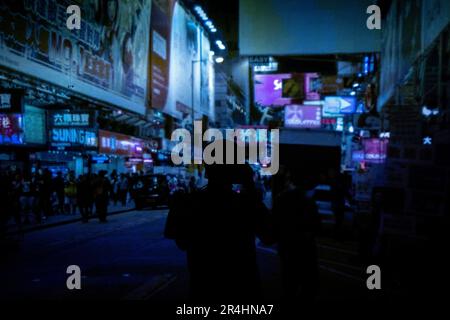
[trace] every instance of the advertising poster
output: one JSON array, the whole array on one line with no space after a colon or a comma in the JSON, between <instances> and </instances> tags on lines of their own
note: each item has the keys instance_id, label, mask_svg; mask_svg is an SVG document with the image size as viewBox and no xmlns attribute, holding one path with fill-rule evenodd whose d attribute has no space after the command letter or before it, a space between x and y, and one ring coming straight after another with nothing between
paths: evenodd
<instances>
[{"instance_id":1,"label":"advertising poster","mask_svg":"<svg viewBox=\"0 0 450 320\"><path fill-rule=\"evenodd\" d=\"M143 140L137 138L122 134L103 130L99 130L99 153L104 154L108 154L128 156L142 156L143 152L144 144Z\"/></svg>"},{"instance_id":2,"label":"advertising poster","mask_svg":"<svg viewBox=\"0 0 450 320\"><path fill-rule=\"evenodd\" d=\"M255 103L260 106L281 106L289 104L293 102L291 97L283 97L283 82L289 79L292 79L292 74L256 74L254 77L254 88L255 92L254 95Z\"/></svg>"},{"instance_id":3,"label":"advertising poster","mask_svg":"<svg viewBox=\"0 0 450 320\"><path fill-rule=\"evenodd\" d=\"M200 56L199 47L199 30L193 20L191 20L186 11L176 2L174 9L172 20L169 78L168 96L163 111L173 117L181 120L192 112L192 104L199 106L199 91L194 90L200 86L193 86L193 79L200 79L200 64L192 61L198 61ZM193 92L198 94L192 96Z\"/></svg>"},{"instance_id":4,"label":"advertising poster","mask_svg":"<svg viewBox=\"0 0 450 320\"><path fill-rule=\"evenodd\" d=\"M25 105L24 122L24 127L25 139L27 144L42 144L40 145L46 144L46 119L45 110L35 107L29 105Z\"/></svg>"},{"instance_id":5,"label":"advertising poster","mask_svg":"<svg viewBox=\"0 0 450 320\"><path fill-rule=\"evenodd\" d=\"M24 143L23 130L23 119L22 115L18 114L0 114L0 145L7 144L19 145Z\"/></svg>"},{"instance_id":6,"label":"advertising poster","mask_svg":"<svg viewBox=\"0 0 450 320\"><path fill-rule=\"evenodd\" d=\"M69 16L66 12L67 6L74 4L68 0L59 1L53 0L19 0L14 2L1 2L0 37L0 65L10 68L69 89L92 98L116 105L134 112L143 114L145 110L147 81L148 48L150 23L150 0L114 0L104 1L90 0L82 1L80 7L82 13L80 30L70 30L65 26Z\"/></svg>"},{"instance_id":7,"label":"advertising poster","mask_svg":"<svg viewBox=\"0 0 450 320\"><path fill-rule=\"evenodd\" d=\"M204 32L200 32L200 49L201 47L200 56L200 63L201 67L200 74L200 90L201 94L200 101L200 110L201 114L209 116L213 115L211 108L211 100L214 100L214 96L211 90L214 79L211 75L211 68L212 62L209 56L210 49L210 44L209 40L207 36Z\"/></svg>"},{"instance_id":8,"label":"advertising poster","mask_svg":"<svg viewBox=\"0 0 450 320\"><path fill-rule=\"evenodd\" d=\"M320 100L320 96L319 91L321 87L321 81L320 77L318 73L308 73L304 74L304 84L305 96L306 100L312 101L316 100Z\"/></svg>"},{"instance_id":9,"label":"advertising poster","mask_svg":"<svg viewBox=\"0 0 450 320\"><path fill-rule=\"evenodd\" d=\"M290 105L285 108L285 127L304 128L321 128L321 116L322 112L320 106L302 105Z\"/></svg>"},{"instance_id":10,"label":"advertising poster","mask_svg":"<svg viewBox=\"0 0 450 320\"><path fill-rule=\"evenodd\" d=\"M149 82L149 107L159 110L179 120L191 121L192 110L195 110L194 118L199 119L204 115L214 119L214 65L210 57L210 43L206 34L200 29L198 25L176 0L158 0L152 2L151 40L150 46L151 50L149 66L151 82Z\"/></svg>"},{"instance_id":11,"label":"advertising poster","mask_svg":"<svg viewBox=\"0 0 450 320\"><path fill-rule=\"evenodd\" d=\"M267 56L333 54L343 53L347 54L371 52L376 52L380 50L379 36L382 30L372 30L365 28L367 16L366 11L369 6L378 2L371 0L348 0L344 1L328 0L263 0L239 0L239 46L241 55L254 56Z\"/></svg>"},{"instance_id":12,"label":"advertising poster","mask_svg":"<svg viewBox=\"0 0 450 320\"><path fill-rule=\"evenodd\" d=\"M386 160L387 152L388 140L386 139L370 138L372 139L364 139L363 141L364 157L367 162L372 163L382 163Z\"/></svg>"},{"instance_id":13,"label":"advertising poster","mask_svg":"<svg viewBox=\"0 0 450 320\"><path fill-rule=\"evenodd\" d=\"M169 81L169 74L171 51L171 45L172 17L176 0L152 0L151 18L150 41L149 68L149 76L151 80L148 82L149 104L152 108L159 110L164 109L167 100Z\"/></svg>"}]
</instances>

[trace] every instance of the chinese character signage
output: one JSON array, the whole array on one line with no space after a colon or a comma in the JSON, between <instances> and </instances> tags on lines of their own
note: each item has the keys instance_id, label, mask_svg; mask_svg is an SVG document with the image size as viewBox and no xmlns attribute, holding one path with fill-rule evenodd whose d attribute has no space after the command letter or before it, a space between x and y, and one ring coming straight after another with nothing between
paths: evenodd
<instances>
[{"instance_id":1,"label":"chinese character signage","mask_svg":"<svg viewBox=\"0 0 450 320\"><path fill-rule=\"evenodd\" d=\"M23 113L23 101L24 91L19 89L0 89L0 113Z\"/></svg>"},{"instance_id":2,"label":"chinese character signage","mask_svg":"<svg viewBox=\"0 0 450 320\"><path fill-rule=\"evenodd\" d=\"M59 111L53 111L49 112L49 126L54 127L94 127L94 118L93 113L85 111L86 112L76 112L65 110L61 110Z\"/></svg>"},{"instance_id":3,"label":"chinese character signage","mask_svg":"<svg viewBox=\"0 0 450 320\"><path fill-rule=\"evenodd\" d=\"M19 145L24 143L23 134L23 120L22 115L16 114L0 114L0 145L7 144Z\"/></svg>"},{"instance_id":4,"label":"chinese character signage","mask_svg":"<svg viewBox=\"0 0 450 320\"><path fill-rule=\"evenodd\" d=\"M98 135L95 126L93 113L86 111L57 110L48 112L48 125L50 129L49 139L51 148L61 150L76 150L87 149L96 150L98 146Z\"/></svg>"},{"instance_id":5,"label":"chinese character signage","mask_svg":"<svg viewBox=\"0 0 450 320\"><path fill-rule=\"evenodd\" d=\"M99 153L106 154L110 154L128 156L132 156L137 157L142 156L144 149L144 141L140 139L126 135L118 133L111 132L103 130L99 130Z\"/></svg>"},{"instance_id":6,"label":"chinese character signage","mask_svg":"<svg viewBox=\"0 0 450 320\"><path fill-rule=\"evenodd\" d=\"M38 0L1 1L0 38L0 65L38 78L94 98L141 114L145 113L147 85L147 75L151 0L103 1ZM80 29L70 30L65 26L69 16L66 12L68 5L79 4L82 13Z\"/></svg>"}]
</instances>

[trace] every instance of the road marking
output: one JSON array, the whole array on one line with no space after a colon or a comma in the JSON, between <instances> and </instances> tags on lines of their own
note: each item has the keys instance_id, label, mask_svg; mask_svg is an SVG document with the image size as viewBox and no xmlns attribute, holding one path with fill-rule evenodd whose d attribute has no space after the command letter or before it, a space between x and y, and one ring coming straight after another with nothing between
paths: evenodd
<instances>
[{"instance_id":1,"label":"road marking","mask_svg":"<svg viewBox=\"0 0 450 320\"><path fill-rule=\"evenodd\" d=\"M359 282L364 281L362 278L356 277L352 275L348 274L344 272L339 271L333 268L328 267L321 264L319 264L319 266L320 268L329 272L334 273L352 280L358 281Z\"/></svg>"},{"instance_id":2,"label":"road marking","mask_svg":"<svg viewBox=\"0 0 450 320\"><path fill-rule=\"evenodd\" d=\"M362 272L363 270L362 268L353 266L348 264L333 261L324 259L319 259L319 261L325 263L332 264L344 267L349 269L353 269L353 270Z\"/></svg>"},{"instance_id":3,"label":"road marking","mask_svg":"<svg viewBox=\"0 0 450 320\"><path fill-rule=\"evenodd\" d=\"M358 253L354 251L347 250L335 247L319 244L318 247L325 249L333 250L336 251L352 255L358 255Z\"/></svg>"},{"instance_id":4,"label":"road marking","mask_svg":"<svg viewBox=\"0 0 450 320\"><path fill-rule=\"evenodd\" d=\"M170 284L174 282L177 277L173 274L165 274L153 277L152 277L146 282L130 292L121 299L124 300L147 300L159 292L167 288Z\"/></svg>"},{"instance_id":5,"label":"road marking","mask_svg":"<svg viewBox=\"0 0 450 320\"><path fill-rule=\"evenodd\" d=\"M319 267L322 269L342 276L356 281L362 281L362 278L359 278L347 273L340 271L336 270L336 269L328 267L322 264L319 264ZM354 270L361 271L361 269L350 265L347 265L342 263L321 259L319 259L319 262L333 264L343 266ZM278 254L277 250L271 248L267 248L258 246L257 247L258 250L268 252L268 253L277 255Z\"/></svg>"}]
</instances>

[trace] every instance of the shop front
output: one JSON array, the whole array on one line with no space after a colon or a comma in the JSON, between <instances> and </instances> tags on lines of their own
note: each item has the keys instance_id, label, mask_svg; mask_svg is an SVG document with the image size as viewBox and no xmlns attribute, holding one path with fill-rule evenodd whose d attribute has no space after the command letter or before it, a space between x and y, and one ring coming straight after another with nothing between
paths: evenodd
<instances>
[{"instance_id":1,"label":"shop front","mask_svg":"<svg viewBox=\"0 0 450 320\"><path fill-rule=\"evenodd\" d=\"M24 101L25 91L17 89L0 89L0 169L3 171L11 170L32 171L35 153L45 149L46 147L46 131L45 110L30 105Z\"/></svg>"},{"instance_id":2,"label":"shop front","mask_svg":"<svg viewBox=\"0 0 450 320\"><path fill-rule=\"evenodd\" d=\"M145 140L119 133L103 130L99 130L99 143L98 154L93 160L92 169L94 173L104 169L110 173L115 170L118 174L123 173L132 173L145 172L150 162L153 162L146 151Z\"/></svg>"},{"instance_id":3,"label":"shop front","mask_svg":"<svg viewBox=\"0 0 450 320\"><path fill-rule=\"evenodd\" d=\"M47 122L49 130L48 139L48 151L43 152L36 154L36 159L42 169L48 168L54 175L59 171L66 173L70 171L74 171L76 176L89 172L89 158L90 154L95 153L98 147L98 130L95 123L95 116L93 112L87 111L53 110L48 112Z\"/></svg>"}]
</instances>

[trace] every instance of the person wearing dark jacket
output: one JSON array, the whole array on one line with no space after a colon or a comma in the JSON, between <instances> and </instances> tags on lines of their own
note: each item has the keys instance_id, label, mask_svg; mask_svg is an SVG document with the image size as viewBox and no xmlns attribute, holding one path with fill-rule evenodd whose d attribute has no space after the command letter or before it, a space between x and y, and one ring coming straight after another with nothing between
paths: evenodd
<instances>
[{"instance_id":1,"label":"person wearing dark jacket","mask_svg":"<svg viewBox=\"0 0 450 320\"><path fill-rule=\"evenodd\" d=\"M57 206L59 215L60 214L64 214L65 212L65 194L64 190L65 186L65 181L61 171L60 171L58 172L57 173L57 177L54 178L53 183L53 191L56 193L57 197L58 204Z\"/></svg>"},{"instance_id":2,"label":"person wearing dark jacket","mask_svg":"<svg viewBox=\"0 0 450 320\"><path fill-rule=\"evenodd\" d=\"M290 173L286 171L284 188L274 200L273 214L273 218L275 238L278 243L278 251L280 260L283 294L283 300L286 302L298 301L299 297L303 300L314 300L318 286L318 263L315 237L320 227L320 219L315 201L307 195L305 183L291 177Z\"/></svg>"},{"instance_id":3,"label":"person wearing dark jacket","mask_svg":"<svg viewBox=\"0 0 450 320\"><path fill-rule=\"evenodd\" d=\"M267 209L262 202L257 200L252 178L252 169L245 165L211 165L206 167L208 182L207 186L190 194L182 193L175 194L166 224L165 236L176 241L177 246L187 252L187 260L190 279L190 297L194 302L211 303L258 301L261 297L260 282L256 258L255 236L266 242L270 241L270 230L267 225L268 213ZM231 186L236 183L242 184L241 192L235 192Z\"/></svg>"},{"instance_id":4,"label":"person wearing dark jacket","mask_svg":"<svg viewBox=\"0 0 450 320\"><path fill-rule=\"evenodd\" d=\"M106 176L106 171L100 171L98 176L94 182L94 193L96 209L96 212L100 222L107 222L107 212L109 200L109 196L111 189L111 185L109 181Z\"/></svg>"}]
</instances>

